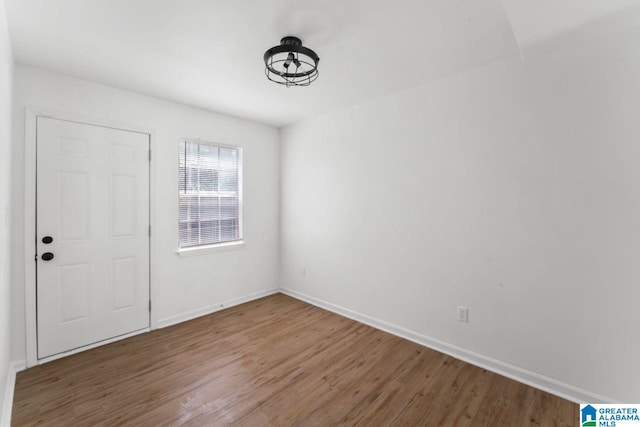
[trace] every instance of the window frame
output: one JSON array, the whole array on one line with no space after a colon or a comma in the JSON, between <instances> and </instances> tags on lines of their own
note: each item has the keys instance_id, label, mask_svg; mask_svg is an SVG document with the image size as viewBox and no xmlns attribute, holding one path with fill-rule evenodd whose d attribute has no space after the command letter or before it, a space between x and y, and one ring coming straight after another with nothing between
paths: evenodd
<instances>
[{"instance_id":1,"label":"window frame","mask_svg":"<svg viewBox=\"0 0 640 427\"><path fill-rule=\"evenodd\" d=\"M177 171L178 175L176 188L177 204L177 254L181 256L187 256L231 250L244 246L244 187L243 183L244 179L244 150L242 146L203 140L198 138L181 138L177 144L178 150L177 156L178 164ZM237 153L237 170L238 188L237 192L238 206L238 239L214 243L194 245L193 246L181 247L180 234L180 148L183 143L192 143L220 148L234 149Z\"/></svg>"}]
</instances>

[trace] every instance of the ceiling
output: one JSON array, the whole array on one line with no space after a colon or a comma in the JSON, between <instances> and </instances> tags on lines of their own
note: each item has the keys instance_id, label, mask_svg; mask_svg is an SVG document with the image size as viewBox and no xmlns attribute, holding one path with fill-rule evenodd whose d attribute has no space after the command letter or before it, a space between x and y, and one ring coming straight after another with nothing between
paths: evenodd
<instances>
[{"instance_id":1,"label":"ceiling","mask_svg":"<svg viewBox=\"0 0 640 427\"><path fill-rule=\"evenodd\" d=\"M640 11L636 0L400 0L392 1L350 0L4 0L16 62L46 69L104 84L276 126L284 126L307 118L479 67L501 59L528 55L567 36L610 32L639 23ZM286 88L268 81L264 74L263 53L286 35L296 35L320 56L320 78L309 87Z\"/></svg>"}]
</instances>

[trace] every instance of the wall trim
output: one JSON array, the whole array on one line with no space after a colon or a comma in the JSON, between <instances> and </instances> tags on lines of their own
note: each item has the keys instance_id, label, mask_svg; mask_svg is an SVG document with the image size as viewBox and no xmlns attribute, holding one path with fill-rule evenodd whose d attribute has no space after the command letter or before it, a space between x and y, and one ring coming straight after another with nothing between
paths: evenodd
<instances>
[{"instance_id":1,"label":"wall trim","mask_svg":"<svg viewBox=\"0 0 640 427\"><path fill-rule=\"evenodd\" d=\"M26 368L26 360L13 361L10 365L9 364L5 387L5 391L2 404L2 409L0 413L0 427L10 427L15 386L16 374Z\"/></svg>"},{"instance_id":2,"label":"wall trim","mask_svg":"<svg viewBox=\"0 0 640 427\"><path fill-rule=\"evenodd\" d=\"M370 326L440 352L495 373L577 403L616 403L615 399L602 396L580 388L490 357L485 356L399 326L358 312L288 288L280 288L281 293Z\"/></svg>"},{"instance_id":3,"label":"wall trim","mask_svg":"<svg viewBox=\"0 0 640 427\"><path fill-rule=\"evenodd\" d=\"M194 319L203 316L228 308L278 293L281 291L278 287L260 291L248 295L224 301L193 310L177 315L158 320L157 324L158 328L163 328Z\"/></svg>"}]
</instances>

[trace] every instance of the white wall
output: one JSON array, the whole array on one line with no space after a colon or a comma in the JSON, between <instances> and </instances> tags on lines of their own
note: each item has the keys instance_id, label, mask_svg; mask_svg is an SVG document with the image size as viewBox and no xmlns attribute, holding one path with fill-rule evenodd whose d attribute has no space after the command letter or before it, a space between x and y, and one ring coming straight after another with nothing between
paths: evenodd
<instances>
[{"instance_id":1,"label":"white wall","mask_svg":"<svg viewBox=\"0 0 640 427\"><path fill-rule=\"evenodd\" d=\"M640 119L640 52L637 48L638 31L574 50L558 51L523 62L516 58L294 125L282 130L281 279L284 288L408 330L411 334L441 341L465 354L475 354L526 371L524 376L539 374L561 382L560 388L627 402L640 401L640 341L637 337L640 323ZM469 306L470 323L456 322L456 306Z\"/></svg>"},{"instance_id":2,"label":"white wall","mask_svg":"<svg viewBox=\"0 0 640 427\"><path fill-rule=\"evenodd\" d=\"M10 207L11 149L11 115L13 67L13 60L5 16L4 2L0 0L0 424L2 419L3 404L10 357L10 276L9 272L10 266L10 229L5 217L9 213Z\"/></svg>"},{"instance_id":3,"label":"white wall","mask_svg":"<svg viewBox=\"0 0 640 427\"><path fill-rule=\"evenodd\" d=\"M18 65L15 70L13 180L13 230L12 247L13 317L12 358L25 359L24 266L24 137L25 107L31 107L105 120L130 123L153 131L156 144L153 160L157 171L155 185L151 190L155 203L156 222L153 233L157 257L151 261L156 283L152 287L155 316L160 325L182 320L191 315L202 314L224 303L278 287L279 215L279 131L275 128L55 74L33 68ZM180 137L192 137L244 147L244 238L246 245L238 249L183 258L177 256L177 163Z\"/></svg>"}]
</instances>

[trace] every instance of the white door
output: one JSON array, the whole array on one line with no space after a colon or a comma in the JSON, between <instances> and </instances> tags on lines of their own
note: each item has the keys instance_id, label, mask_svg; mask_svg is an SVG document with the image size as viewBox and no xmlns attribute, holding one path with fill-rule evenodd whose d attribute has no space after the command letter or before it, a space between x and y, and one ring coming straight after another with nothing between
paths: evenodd
<instances>
[{"instance_id":1,"label":"white door","mask_svg":"<svg viewBox=\"0 0 640 427\"><path fill-rule=\"evenodd\" d=\"M36 225L37 269L37 322L38 358L43 358L149 327L149 135L140 133L48 118L37 117L37 213Z\"/></svg>"}]
</instances>

